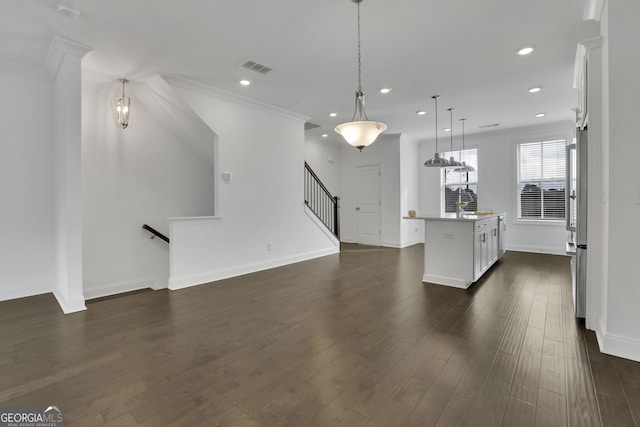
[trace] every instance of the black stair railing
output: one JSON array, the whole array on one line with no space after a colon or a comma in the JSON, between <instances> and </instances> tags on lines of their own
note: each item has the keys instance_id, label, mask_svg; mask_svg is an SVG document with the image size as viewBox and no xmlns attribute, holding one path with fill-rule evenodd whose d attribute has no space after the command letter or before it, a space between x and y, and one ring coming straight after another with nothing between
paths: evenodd
<instances>
[{"instance_id":1,"label":"black stair railing","mask_svg":"<svg viewBox=\"0 0 640 427\"><path fill-rule=\"evenodd\" d=\"M328 229L337 237L339 237L338 203L339 197L332 195L311 168L307 162L305 162L304 175L304 193L305 203Z\"/></svg>"},{"instance_id":2,"label":"black stair railing","mask_svg":"<svg viewBox=\"0 0 640 427\"><path fill-rule=\"evenodd\" d=\"M170 243L170 239L166 236L153 228L146 224L143 224L142 228L148 231L152 234L151 239L157 237L163 240L168 243Z\"/></svg>"}]
</instances>

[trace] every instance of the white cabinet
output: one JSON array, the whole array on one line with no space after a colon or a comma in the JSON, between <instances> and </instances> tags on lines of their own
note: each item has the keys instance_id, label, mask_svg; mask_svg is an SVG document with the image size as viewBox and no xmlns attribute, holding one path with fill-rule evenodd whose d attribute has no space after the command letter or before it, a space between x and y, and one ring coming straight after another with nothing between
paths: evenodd
<instances>
[{"instance_id":1,"label":"white cabinet","mask_svg":"<svg viewBox=\"0 0 640 427\"><path fill-rule=\"evenodd\" d=\"M501 258L505 253L505 247L507 227L506 215L502 215L498 217L498 258Z\"/></svg>"},{"instance_id":2,"label":"white cabinet","mask_svg":"<svg viewBox=\"0 0 640 427\"><path fill-rule=\"evenodd\" d=\"M467 215L460 217L453 215L431 216L420 216L406 219L425 221L425 241L424 258L425 264L423 282L432 283L466 289L477 280L498 260L500 253L500 233L498 229L498 217L504 213L486 215Z\"/></svg>"},{"instance_id":3,"label":"white cabinet","mask_svg":"<svg viewBox=\"0 0 640 427\"><path fill-rule=\"evenodd\" d=\"M496 222L496 224L491 230L491 259L490 264L494 263L498 260L499 256L499 232L498 225Z\"/></svg>"},{"instance_id":4,"label":"white cabinet","mask_svg":"<svg viewBox=\"0 0 640 427\"><path fill-rule=\"evenodd\" d=\"M474 227L474 281L479 279L483 273L497 261L499 252L498 222L497 218L491 218L489 219L476 221Z\"/></svg>"},{"instance_id":5,"label":"white cabinet","mask_svg":"<svg viewBox=\"0 0 640 427\"><path fill-rule=\"evenodd\" d=\"M481 275L483 271L486 264L484 261L483 256L484 251L483 248L485 243L484 241L485 237L484 233L480 232L474 234L474 256L473 260L474 264L474 281L478 279Z\"/></svg>"}]
</instances>

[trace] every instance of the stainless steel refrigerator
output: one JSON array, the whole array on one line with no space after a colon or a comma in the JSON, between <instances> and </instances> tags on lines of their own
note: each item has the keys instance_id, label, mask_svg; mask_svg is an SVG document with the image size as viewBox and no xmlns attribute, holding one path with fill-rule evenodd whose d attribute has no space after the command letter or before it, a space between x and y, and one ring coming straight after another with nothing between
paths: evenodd
<instances>
[{"instance_id":1,"label":"stainless steel refrigerator","mask_svg":"<svg viewBox=\"0 0 640 427\"><path fill-rule=\"evenodd\" d=\"M577 317L584 318L586 314L587 246L587 188L588 184L587 169L587 160L588 144L587 127L576 130L576 143L567 146L567 190L565 191L566 221L567 230L570 231L567 246L567 253L571 255L571 266L574 310Z\"/></svg>"}]
</instances>

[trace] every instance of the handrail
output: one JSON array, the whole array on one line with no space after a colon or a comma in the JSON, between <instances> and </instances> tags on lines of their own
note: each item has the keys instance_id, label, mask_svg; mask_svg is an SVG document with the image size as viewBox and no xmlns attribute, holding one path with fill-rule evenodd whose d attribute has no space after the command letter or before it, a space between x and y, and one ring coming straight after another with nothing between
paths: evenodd
<instances>
[{"instance_id":1,"label":"handrail","mask_svg":"<svg viewBox=\"0 0 640 427\"><path fill-rule=\"evenodd\" d=\"M307 171L311 174L317 183L325 193L328 196L333 199L335 199L335 198L331 193L325 186L320 179L311 168L309 164L305 161L305 167Z\"/></svg>"},{"instance_id":2,"label":"handrail","mask_svg":"<svg viewBox=\"0 0 640 427\"><path fill-rule=\"evenodd\" d=\"M332 195L316 174L311 168L309 164L305 161L305 179L304 177L305 197L304 202L320 220L335 236L339 238L339 216L338 212L339 206L339 197Z\"/></svg>"},{"instance_id":3,"label":"handrail","mask_svg":"<svg viewBox=\"0 0 640 427\"><path fill-rule=\"evenodd\" d=\"M168 243L170 243L170 239L163 234L146 224L143 224L142 228L148 231L154 235L150 238L152 239L157 236L158 237Z\"/></svg>"}]
</instances>

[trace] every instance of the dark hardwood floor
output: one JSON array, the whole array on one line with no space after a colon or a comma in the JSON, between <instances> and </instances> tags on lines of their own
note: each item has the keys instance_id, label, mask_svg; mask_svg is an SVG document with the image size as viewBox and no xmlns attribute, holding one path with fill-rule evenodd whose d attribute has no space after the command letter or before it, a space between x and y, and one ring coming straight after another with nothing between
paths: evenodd
<instances>
[{"instance_id":1,"label":"dark hardwood floor","mask_svg":"<svg viewBox=\"0 0 640 427\"><path fill-rule=\"evenodd\" d=\"M0 303L0 405L56 404L63 407L67 426L436 426L599 426L601 411L605 425L635 425L640 419L640 364L600 354L593 338L573 316L571 307L569 261L566 257L510 252L468 291L421 283L423 265L421 244L403 250L345 245L341 254L174 292L150 291L92 301L85 312L64 316L51 294Z\"/></svg>"}]
</instances>

